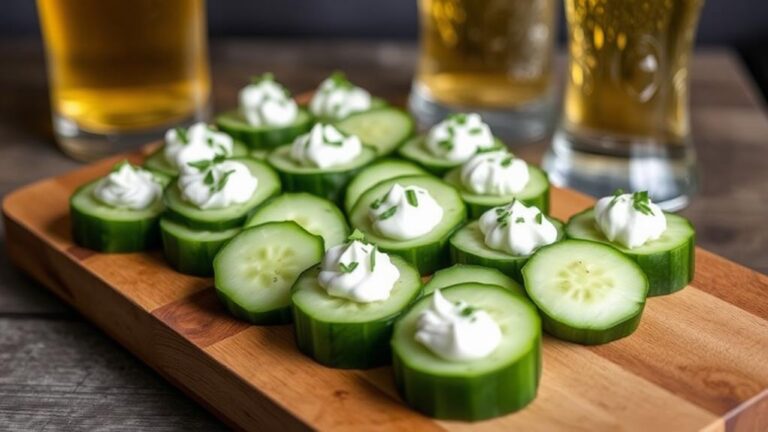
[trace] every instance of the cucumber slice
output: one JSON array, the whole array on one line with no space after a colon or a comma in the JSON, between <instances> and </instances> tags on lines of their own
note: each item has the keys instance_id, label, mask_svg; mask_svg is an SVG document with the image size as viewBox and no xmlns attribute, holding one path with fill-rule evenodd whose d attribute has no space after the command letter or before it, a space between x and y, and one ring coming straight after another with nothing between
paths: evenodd
<instances>
[{"instance_id":1,"label":"cucumber slice","mask_svg":"<svg viewBox=\"0 0 768 432\"><path fill-rule=\"evenodd\" d=\"M192 229L218 231L242 226L245 221L257 206L272 196L280 192L280 181L277 175L266 163L249 158L232 158L246 165L254 176L258 179L257 188L249 201L219 209L200 209L184 200L181 195L181 191L175 183L167 188L164 195L164 199L169 217L185 224Z\"/></svg>"},{"instance_id":2,"label":"cucumber slice","mask_svg":"<svg viewBox=\"0 0 768 432\"><path fill-rule=\"evenodd\" d=\"M451 161L440 158L433 155L423 146L424 136L416 136L407 141L399 148L398 152L401 157L416 163L423 167L432 174L442 177L450 170L460 166L462 162ZM505 146L503 142L496 138L496 144L501 147Z\"/></svg>"},{"instance_id":3,"label":"cucumber slice","mask_svg":"<svg viewBox=\"0 0 768 432\"><path fill-rule=\"evenodd\" d=\"M378 245L382 251L399 255L418 268L422 274L429 274L446 265L448 261L448 240L451 235L466 219L466 211L459 194L456 189L437 178L430 176L405 176L380 182L365 192L354 206L349 216L351 225L364 233L367 240ZM369 208L372 202L386 193L396 182L404 186L413 185L426 189L442 208L444 212L442 220L431 232L422 237L405 241L394 240L381 236L373 229L369 216Z\"/></svg>"},{"instance_id":4,"label":"cucumber slice","mask_svg":"<svg viewBox=\"0 0 768 432\"><path fill-rule=\"evenodd\" d=\"M484 309L498 324L502 333L502 341L498 348L486 358L468 362L449 362L434 354L415 339L419 315L430 306L431 295L421 299L396 322L392 338L393 368L397 387L406 403L420 412L436 418L474 421L499 416L521 409L535 398L539 381L541 365L541 323L535 308L527 299L501 287L476 283L465 283L447 288L441 292L450 301L463 300L473 306Z\"/></svg>"},{"instance_id":5,"label":"cucumber slice","mask_svg":"<svg viewBox=\"0 0 768 432\"><path fill-rule=\"evenodd\" d=\"M158 225L159 218L165 207L162 199L157 199L147 209L135 210L115 208L102 203L96 199L93 195L100 179L82 185L74 192L69 201L72 232L73 240L80 246L102 252L109 253L122 253L143 251L158 246L160 242L160 235ZM164 185L170 182L170 178L158 173L153 174L157 180Z\"/></svg>"},{"instance_id":6,"label":"cucumber slice","mask_svg":"<svg viewBox=\"0 0 768 432\"><path fill-rule=\"evenodd\" d=\"M443 289L455 285L471 282L499 286L519 295L526 295L524 290L519 283L507 276L497 269L475 265L458 264L436 271L425 285L423 291L423 295L429 295L437 289Z\"/></svg>"},{"instance_id":7,"label":"cucumber slice","mask_svg":"<svg viewBox=\"0 0 768 432\"><path fill-rule=\"evenodd\" d=\"M230 312L237 317L255 324L283 324L291 321L290 297L290 289L303 271L321 261L324 252L322 238L309 233L294 222L271 222L246 229L229 241L217 254L213 262L215 287L220 298Z\"/></svg>"},{"instance_id":8,"label":"cucumber slice","mask_svg":"<svg viewBox=\"0 0 768 432\"><path fill-rule=\"evenodd\" d=\"M478 265L497 269L520 283L524 281L520 270L528 260L531 256L514 256L488 247L485 243L484 236L479 227L479 221L473 221L458 230L450 239L450 256L453 263ZM555 226L558 232L558 237L556 241L560 241L564 236L563 223L555 219L546 217Z\"/></svg>"},{"instance_id":9,"label":"cucumber slice","mask_svg":"<svg viewBox=\"0 0 768 432\"><path fill-rule=\"evenodd\" d=\"M526 291L541 312L544 330L557 338L584 344L603 344L632 334L639 324L648 291L648 280L640 267L633 261L614 248L596 242L580 240L567 240L540 248L522 269Z\"/></svg>"},{"instance_id":10,"label":"cucumber slice","mask_svg":"<svg viewBox=\"0 0 768 432\"><path fill-rule=\"evenodd\" d=\"M296 120L290 125L278 127L258 127L250 125L239 110L233 110L223 113L216 117L215 121L217 126L223 131L246 144L251 149L273 148L291 142L300 135L309 131L313 123L313 118L306 109L300 107Z\"/></svg>"},{"instance_id":11,"label":"cucumber slice","mask_svg":"<svg viewBox=\"0 0 768 432\"><path fill-rule=\"evenodd\" d=\"M262 161L266 161L266 159L270 151L269 149L252 149L248 154L248 156L254 159Z\"/></svg>"},{"instance_id":12,"label":"cucumber slice","mask_svg":"<svg viewBox=\"0 0 768 432\"><path fill-rule=\"evenodd\" d=\"M277 148L268 155L267 160L269 164L277 170L280 175L285 190L295 192L307 192L338 203L342 196L344 189L351 178L363 167L368 164L376 158L376 152L371 148L364 146L360 155L350 162L324 170L320 168L301 166L290 157L291 145L286 145Z\"/></svg>"},{"instance_id":13,"label":"cucumber slice","mask_svg":"<svg viewBox=\"0 0 768 432\"><path fill-rule=\"evenodd\" d=\"M595 241L607 244L617 249L639 264L649 279L649 296L666 295L677 291L688 285L693 280L695 263L695 230L689 221L681 216L665 213L667 224L667 228L660 238L633 249L629 249L609 241L596 226L592 208L571 217L565 229L566 234L569 238Z\"/></svg>"},{"instance_id":14,"label":"cucumber slice","mask_svg":"<svg viewBox=\"0 0 768 432\"><path fill-rule=\"evenodd\" d=\"M159 220L164 253L167 260L173 268L182 273L200 276L213 276L213 261L217 253L224 244L240 232L240 228L234 228L218 231L195 230L173 220L164 217Z\"/></svg>"},{"instance_id":15,"label":"cucumber slice","mask_svg":"<svg viewBox=\"0 0 768 432\"><path fill-rule=\"evenodd\" d=\"M325 199L306 193L286 193L272 199L257 210L245 224L246 228L268 222L279 221L293 221L312 234L323 237L325 249L345 242L349 234L349 228L345 217L336 205Z\"/></svg>"},{"instance_id":16,"label":"cucumber slice","mask_svg":"<svg viewBox=\"0 0 768 432\"><path fill-rule=\"evenodd\" d=\"M167 161L164 154L164 146L162 146L150 154L145 160L143 164L143 167L154 172L158 172L167 176L174 177L179 174L178 169ZM233 140L233 157L240 157L247 156L249 151L245 144L237 140Z\"/></svg>"},{"instance_id":17,"label":"cucumber slice","mask_svg":"<svg viewBox=\"0 0 768 432\"><path fill-rule=\"evenodd\" d=\"M344 134L358 136L363 143L370 146L376 150L379 156L387 155L393 152L415 133L415 123L412 117L404 111L393 107L383 107L359 113L355 113L336 123L337 128Z\"/></svg>"},{"instance_id":18,"label":"cucumber slice","mask_svg":"<svg viewBox=\"0 0 768 432\"><path fill-rule=\"evenodd\" d=\"M292 289L293 314L298 348L304 353L318 362L327 366L339 368L369 368L387 364L391 361L390 342L394 320L421 294L421 281L418 271L399 257L391 256L392 263L399 269L400 276L387 300L368 303L360 303L329 295L317 282L319 267L312 268L303 273Z\"/></svg>"},{"instance_id":19,"label":"cucumber slice","mask_svg":"<svg viewBox=\"0 0 768 432\"><path fill-rule=\"evenodd\" d=\"M373 96L371 99L371 104L369 109L365 111L361 111L349 114L347 117L341 118L324 117L320 116L314 116L315 122L330 123L338 122L355 115L369 112L369 111L381 109L389 106L388 102L384 99L377 97ZM303 108L308 109L308 104L307 106L303 106Z\"/></svg>"},{"instance_id":20,"label":"cucumber slice","mask_svg":"<svg viewBox=\"0 0 768 432\"><path fill-rule=\"evenodd\" d=\"M384 180L401 176L410 175L420 175L428 173L417 165L410 162L394 159L383 159L368 166L363 169L351 180L347 186L344 201L345 212L349 213L359 197L368 189L377 183Z\"/></svg>"},{"instance_id":21,"label":"cucumber slice","mask_svg":"<svg viewBox=\"0 0 768 432\"><path fill-rule=\"evenodd\" d=\"M455 168L448 172L444 178L446 182L453 185L459 190L464 201L467 206L469 217L471 219L477 219L486 211L492 208L508 204L514 199L518 199L528 206L534 205L541 210L545 215L549 215L549 205L550 185L546 173L539 168L529 165L529 171L530 177L529 181L523 190L516 194L500 196L479 195L469 191L464 187L461 181L461 167Z\"/></svg>"}]
</instances>

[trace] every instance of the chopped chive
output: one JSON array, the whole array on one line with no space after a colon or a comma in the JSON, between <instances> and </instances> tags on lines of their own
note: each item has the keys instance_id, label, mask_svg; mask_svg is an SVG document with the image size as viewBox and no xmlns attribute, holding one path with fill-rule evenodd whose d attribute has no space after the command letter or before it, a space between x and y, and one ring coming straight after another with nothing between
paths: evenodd
<instances>
[{"instance_id":1,"label":"chopped chive","mask_svg":"<svg viewBox=\"0 0 768 432\"><path fill-rule=\"evenodd\" d=\"M473 314L476 310L474 307L470 306L466 306L466 307L462 309L460 313L461 315L462 316L467 317Z\"/></svg>"},{"instance_id":2,"label":"chopped chive","mask_svg":"<svg viewBox=\"0 0 768 432\"><path fill-rule=\"evenodd\" d=\"M347 264L340 262L339 265L340 270L344 273L350 273L356 269L354 268L357 268L359 263L356 261L354 261Z\"/></svg>"},{"instance_id":3,"label":"chopped chive","mask_svg":"<svg viewBox=\"0 0 768 432\"><path fill-rule=\"evenodd\" d=\"M188 133L187 129L179 127L178 126L175 130L176 134L179 139L183 144L187 144L188 142Z\"/></svg>"},{"instance_id":4,"label":"chopped chive","mask_svg":"<svg viewBox=\"0 0 768 432\"><path fill-rule=\"evenodd\" d=\"M231 174L235 172L235 170L229 170L224 173L220 178L216 186L215 191L219 191L223 190L227 183Z\"/></svg>"},{"instance_id":5,"label":"chopped chive","mask_svg":"<svg viewBox=\"0 0 768 432\"><path fill-rule=\"evenodd\" d=\"M632 194L633 204L633 208L637 210L641 213L647 215L651 215L654 213L650 207L650 199L647 191L640 191Z\"/></svg>"},{"instance_id":6,"label":"chopped chive","mask_svg":"<svg viewBox=\"0 0 768 432\"><path fill-rule=\"evenodd\" d=\"M525 219L522 217L517 217L515 221L516 224L523 223L525 222Z\"/></svg>"},{"instance_id":7,"label":"chopped chive","mask_svg":"<svg viewBox=\"0 0 768 432\"><path fill-rule=\"evenodd\" d=\"M482 132L482 128L477 127L469 130L468 133L471 135L480 135Z\"/></svg>"},{"instance_id":8,"label":"chopped chive","mask_svg":"<svg viewBox=\"0 0 768 432\"><path fill-rule=\"evenodd\" d=\"M372 272L375 268L376 259L377 247L378 246L374 245L370 255L370 269Z\"/></svg>"},{"instance_id":9,"label":"chopped chive","mask_svg":"<svg viewBox=\"0 0 768 432\"><path fill-rule=\"evenodd\" d=\"M466 123L467 119L467 115L464 113L457 113L450 116L449 115L449 119L455 122L460 125L464 125Z\"/></svg>"},{"instance_id":10,"label":"chopped chive","mask_svg":"<svg viewBox=\"0 0 768 432\"><path fill-rule=\"evenodd\" d=\"M363 241L365 240L365 236L359 229L355 229L352 234L348 235L348 240L353 241Z\"/></svg>"},{"instance_id":11,"label":"chopped chive","mask_svg":"<svg viewBox=\"0 0 768 432\"><path fill-rule=\"evenodd\" d=\"M207 169L211 166L212 162L213 161L203 159L203 160L194 161L190 162L187 163L188 166L198 169L199 171L203 171Z\"/></svg>"},{"instance_id":12,"label":"chopped chive","mask_svg":"<svg viewBox=\"0 0 768 432\"><path fill-rule=\"evenodd\" d=\"M377 199L372 202L369 207L375 210L379 208L383 202L384 201L384 197Z\"/></svg>"},{"instance_id":13,"label":"chopped chive","mask_svg":"<svg viewBox=\"0 0 768 432\"><path fill-rule=\"evenodd\" d=\"M512 163L514 159L514 157L513 156L509 156L507 157L501 161L500 165L503 167L509 167Z\"/></svg>"},{"instance_id":14,"label":"chopped chive","mask_svg":"<svg viewBox=\"0 0 768 432\"><path fill-rule=\"evenodd\" d=\"M414 207L418 207L418 200L417 195L415 191L411 189L407 190L406 191L406 198L409 204Z\"/></svg>"},{"instance_id":15,"label":"chopped chive","mask_svg":"<svg viewBox=\"0 0 768 432\"><path fill-rule=\"evenodd\" d=\"M543 220L543 215L541 212L536 215L535 220L536 224L542 224Z\"/></svg>"},{"instance_id":16,"label":"chopped chive","mask_svg":"<svg viewBox=\"0 0 768 432\"><path fill-rule=\"evenodd\" d=\"M439 147L443 148L447 150L452 150L454 146L451 140L445 139L446 140L442 140L437 143Z\"/></svg>"},{"instance_id":17,"label":"chopped chive","mask_svg":"<svg viewBox=\"0 0 768 432\"><path fill-rule=\"evenodd\" d=\"M397 206L393 206L384 212L380 214L378 219L381 220L385 220L391 217L395 214L397 210Z\"/></svg>"},{"instance_id":18,"label":"chopped chive","mask_svg":"<svg viewBox=\"0 0 768 432\"><path fill-rule=\"evenodd\" d=\"M506 209L503 207L499 207L495 208L495 213L498 215L500 215L506 212Z\"/></svg>"},{"instance_id":19,"label":"chopped chive","mask_svg":"<svg viewBox=\"0 0 768 432\"><path fill-rule=\"evenodd\" d=\"M214 176L212 171L210 169L206 174L203 181L205 185L212 186L215 182Z\"/></svg>"}]
</instances>

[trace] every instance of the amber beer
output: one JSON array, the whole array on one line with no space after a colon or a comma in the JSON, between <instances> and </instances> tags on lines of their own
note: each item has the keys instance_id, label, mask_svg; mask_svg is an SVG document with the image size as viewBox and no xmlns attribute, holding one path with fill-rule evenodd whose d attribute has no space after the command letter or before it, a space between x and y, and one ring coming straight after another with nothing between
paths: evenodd
<instances>
[{"instance_id":1,"label":"amber beer","mask_svg":"<svg viewBox=\"0 0 768 432\"><path fill-rule=\"evenodd\" d=\"M209 96L210 84L208 67L204 0L37 0L47 52L54 126L59 133L71 133L74 128L90 133L109 134L158 127L193 117L206 105Z\"/></svg>"},{"instance_id":2,"label":"amber beer","mask_svg":"<svg viewBox=\"0 0 768 432\"><path fill-rule=\"evenodd\" d=\"M507 108L521 106L540 99L550 88L554 24L557 8L555 0L420 0L421 28L421 52L414 89L420 96L446 105L479 108Z\"/></svg>"},{"instance_id":3,"label":"amber beer","mask_svg":"<svg viewBox=\"0 0 768 432\"><path fill-rule=\"evenodd\" d=\"M688 65L698 19L703 0L565 0L570 57L564 107L564 129L577 142L582 138L601 136L613 136L612 143L602 138L602 146L620 152L631 144L645 141L657 143L673 148L683 146L689 134L689 124L687 111L688 91Z\"/></svg>"}]
</instances>

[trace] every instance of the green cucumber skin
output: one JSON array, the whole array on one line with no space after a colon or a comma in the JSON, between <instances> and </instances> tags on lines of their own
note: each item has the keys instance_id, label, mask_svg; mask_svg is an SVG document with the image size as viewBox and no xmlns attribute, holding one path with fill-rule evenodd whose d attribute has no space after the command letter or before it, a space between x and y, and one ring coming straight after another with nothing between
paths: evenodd
<instances>
[{"instance_id":1,"label":"green cucumber skin","mask_svg":"<svg viewBox=\"0 0 768 432\"><path fill-rule=\"evenodd\" d=\"M70 205L70 215L73 240L80 246L105 253L123 253L138 252L156 248L160 245L159 215L153 218L130 221L106 221L83 212L75 206Z\"/></svg>"},{"instance_id":2,"label":"green cucumber skin","mask_svg":"<svg viewBox=\"0 0 768 432\"><path fill-rule=\"evenodd\" d=\"M162 228L161 223L161 232L164 255L173 268L181 273L198 276L208 277L213 275L213 261L217 253L234 235L225 239L205 241L195 241L179 237Z\"/></svg>"},{"instance_id":3,"label":"green cucumber skin","mask_svg":"<svg viewBox=\"0 0 768 432\"><path fill-rule=\"evenodd\" d=\"M166 212L164 216L178 223L183 224L192 229L215 231L220 231L229 229L242 227L245 223L253 214L262 203L250 209L241 216L224 220L216 221L204 221L198 220L192 221L188 218L176 212L168 206L166 208ZM278 191L262 202L266 202L270 198L280 192Z\"/></svg>"},{"instance_id":4,"label":"green cucumber skin","mask_svg":"<svg viewBox=\"0 0 768 432\"><path fill-rule=\"evenodd\" d=\"M339 205L343 199L346 185L365 165L358 168L343 172L291 173L280 170L276 170L279 174L284 191L289 192L306 192L329 200Z\"/></svg>"},{"instance_id":5,"label":"green cucumber skin","mask_svg":"<svg viewBox=\"0 0 768 432\"><path fill-rule=\"evenodd\" d=\"M472 254L467 253L457 248L451 242L450 247L450 259L453 264L466 264L477 265L497 269L517 282L523 284L523 279L521 271L526 262L528 261L529 257L511 257L507 260L501 261L493 259L489 259Z\"/></svg>"},{"instance_id":6,"label":"green cucumber skin","mask_svg":"<svg viewBox=\"0 0 768 432\"><path fill-rule=\"evenodd\" d=\"M218 298L224 305L228 312L237 318L255 325L277 325L290 324L292 321L292 312L290 306L275 309L261 312L255 312L249 311L231 300L227 296L216 290Z\"/></svg>"},{"instance_id":7,"label":"green cucumber skin","mask_svg":"<svg viewBox=\"0 0 768 432\"><path fill-rule=\"evenodd\" d=\"M284 127L266 128L254 128L239 118L240 114L237 110L233 110L223 113L216 117L216 125L222 130L234 138L243 142L251 149L256 149L273 148L291 142L297 137L309 131L314 122L313 118L308 111L301 109L306 115L305 121L289 125Z\"/></svg>"},{"instance_id":8,"label":"green cucumber skin","mask_svg":"<svg viewBox=\"0 0 768 432\"><path fill-rule=\"evenodd\" d=\"M545 332L559 339L585 345L600 345L620 339L630 335L636 330L640 323L643 309L641 309L633 316L607 329L579 329L562 322L546 314L540 309L540 314L542 321L542 327Z\"/></svg>"},{"instance_id":9,"label":"green cucumber skin","mask_svg":"<svg viewBox=\"0 0 768 432\"><path fill-rule=\"evenodd\" d=\"M455 231L455 228L442 240L411 248L405 249L379 247L383 252L395 254L399 256L418 269L422 275L431 274L440 269L450 265L450 257L448 249L448 240Z\"/></svg>"},{"instance_id":10,"label":"green cucumber skin","mask_svg":"<svg viewBox=\"0 0 768 432\"><path fill-rule=\"evenodd\" d=\"M608 241L596 241L596 242L612 246L637 263L649 279L649 291L648 296L656 296L667 295L679 291L688 285L693 279L695 271L695 233L687 242L675 248L666 251L650 254L635 254L625 248L621 248ZM568 224L577 217L594 209L590 208L571 217ZM566 225L566 236L572 239L594 241L592 240L568 235L568 230Z\"/></svg>"},{"instance_id":11,"label":"green cucumber skin","mask_svg":"<svg viewBox=\"0 0 768 432\"><path fill-rule=\"evenodd\" d=\"M487 211L495 207L506 205L510 201L500 202L495 205L480 204L467 199L465 194L462 192L462 197L466 205L470 219L478 219ZM550 199L550 189L548 186L546 192L541 195L527 199L518 199L527 206L534 206L540 209L544 215L549 215Z\"/></svg>"},{"instance_id":12,"label":"green cucumber skin","mask_svg":"<svg viewBox=\"0 0 768 432\"><path fill-rule=\"evenodd\" d=\"M541 338L538 337L531 350L523 355L515 362L499 370L473 378L461 377L438 376L427 374L411 368L395 353L393 357L393 368L396 385L401 395L409 406L430 417L449 420L477 421L504 415L521 409L535 399L541 372ZM508 391L514 388L518 391Z\"/></svg>"}]
</instances>

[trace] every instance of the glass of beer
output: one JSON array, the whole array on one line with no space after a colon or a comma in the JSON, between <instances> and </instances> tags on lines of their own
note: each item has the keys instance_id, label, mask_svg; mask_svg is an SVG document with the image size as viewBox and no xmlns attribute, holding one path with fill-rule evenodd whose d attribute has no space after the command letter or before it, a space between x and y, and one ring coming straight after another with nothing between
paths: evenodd
<instances>
[{"instance_id":1,"label":"glass of beer","mask_svg":"<svg viewBox=\"0 0 768 432\"><path fill-rule=\"evenodd\" d=\"M545 136L551 128L553 109L552 60L558 4L556 0L419 0L420 20L420 56L409 102L410 108L422 126L430 127L452 112L478 112L492 128L494 132L511 143L531 141Z\"/></svg>"},{"instance_id":2,"label":"glass of beer","mask_svg":"<svg viewBox=\"0 0 768 432\"><path fill-rule=\"evenodd\" d=\"M137 145L160 137L165 128L206 117L210 93L205 8L205 0L38 0L37 4L46 50L54 133L61 148L76 159L89 160L133 148Z\"/></svg>"},{"instance_id":3,"label":"glass of beer","mask_svg":"<svg viewBox=\"0 0 768 432\"><path fill-rule=\"evenodd\" d=\"M688 112L689 64L698 18L704 0L564 0L568 29L569 58L562 121L543 163L555 184L570 186L596 196L606 196L619 188L629 191L648 190L653 200L669 211L684 207L695 189L695 156L690 136Z\"/></svg>"}]
</instances>

